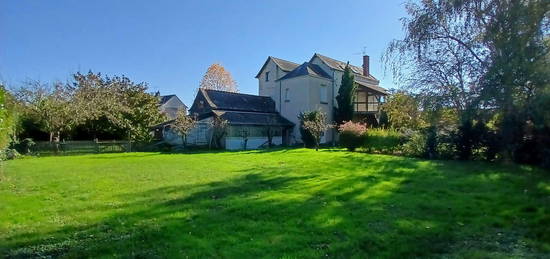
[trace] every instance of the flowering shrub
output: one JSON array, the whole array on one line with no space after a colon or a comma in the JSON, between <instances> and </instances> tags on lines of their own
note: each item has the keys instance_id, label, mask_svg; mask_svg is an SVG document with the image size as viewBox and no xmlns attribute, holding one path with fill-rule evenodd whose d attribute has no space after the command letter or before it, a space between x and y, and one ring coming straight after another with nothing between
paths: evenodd
<instances>
[{"instance_id":1,"label":"flowering shrub","mask_svg":"<svg viewBox=\"0 0 550 259\"><path fill-rule=\"evenodd\" d=\"M361 123L355 123L351 121L348 121L338 127L340 134L340 145L347 148L350 151L354 151L358 147L362 146L365 142L367 129L366 125Z\"/></svg>"}]
</instances>

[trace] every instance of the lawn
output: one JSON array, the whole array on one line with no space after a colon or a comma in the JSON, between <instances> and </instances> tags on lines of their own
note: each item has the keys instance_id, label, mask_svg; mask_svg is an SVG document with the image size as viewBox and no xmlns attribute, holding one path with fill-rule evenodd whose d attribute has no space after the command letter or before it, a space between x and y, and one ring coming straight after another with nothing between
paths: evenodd
<instances>
[{"instance_id":1,"label":"lawn","mask_svg":"<svg viewBox=\"0 0 550 259\"><path fill-rule=\"evenodd\" d=\"M33 158L6 162L0 175L0 257L161 257L292 258L343 257L546 257L550 255L550 172L528 167L497 165L477 162L429 161L392 156L351 153L339 150L321 150L292 149L267 152L229 152L182 154L135 153Z\"/></svg>"}]
</instances>

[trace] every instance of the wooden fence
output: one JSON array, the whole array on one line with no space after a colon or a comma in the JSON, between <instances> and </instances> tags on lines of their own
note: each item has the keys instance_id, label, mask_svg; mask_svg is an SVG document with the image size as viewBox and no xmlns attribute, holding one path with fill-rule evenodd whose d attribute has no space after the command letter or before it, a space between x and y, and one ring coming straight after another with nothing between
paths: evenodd
<instances>
[{"instance_id":1,"label":"wooden fence","mask_svg":"<svg viewBox=\"0 0 550 259\"><path fill-rule=\"evenodd\" d=\"M75 154L98 153L107 153L126 152L130 152L133 144L127 141L75 141L53 142L42 141L35 144L32 148L31 152L43 155L52 155Z\"/></svg>"}]
</instances>

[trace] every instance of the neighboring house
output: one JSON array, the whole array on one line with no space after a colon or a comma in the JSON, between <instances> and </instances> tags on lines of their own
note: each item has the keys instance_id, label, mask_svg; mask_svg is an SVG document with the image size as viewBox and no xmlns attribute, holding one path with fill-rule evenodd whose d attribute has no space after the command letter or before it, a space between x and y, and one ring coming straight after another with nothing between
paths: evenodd
<instances>
[{"instance_id":1,"label":"neighboring house","mask_svg":"<svg viewBox=\"0 0 550 259\"><path fill-rule=\"evenodd\" d=\"M275 102L276 111L296 125L289 137L289 143L301 143L298 115L303 111L321 110L327 114L327 123L331 123L333 119L333 110L337 106L336 99L346 63L315 53L310 60L300 65L292 62L269 56L256 76L259 82L259 95L273 98ZM385 89L379 86L379 81L369 72L369 56L364 55L363 60L363 67L350 65L354 75L357 88L355 99L355 117L366 122L371 125L378 123L380 107L388 93ZM325 143L331 142L335 138L333 130L327 130L320 142Z\"/></svg>"},{"instance_id":2,"label":"neighboring house","mask_svg":"<svg viewBox=\"0 0 550 259\"><path fill-rule=\"evenodd\" d=\"M211 142L212 130L211 123L214 117L218 117L228 121L228 125L227 133L222 142L225 149L235 150L236 149L254 149L268 145L268 130L272 136L272 144L277 145L288 144L288 136L292 130L294 124L281 116L275 109L275 103L271 98L262 96L243 94L213 90L199 89L192 106L189 110L190 116L194 116L198 121L197 126L187 135L187 145L207 145ZM160 137L166 142L170 144L182 144L181 137L170 128L171 120L154 127L156 136Z\"/></svg>"},{"instance_id":3,"label":"neighboring house","mask_svg":"<svg viewBox=\"0 0 550 259\"><path fill-rule=\"evenodd\" d=\"M159 107L161 111L162 112L166 115L169 120L172 120L176 118L178 110L183 109L187 114L187 111L188 107L175 95L168 95L162 96L157 92L156 96L159 98Z\"/></svg>"}]
</instances>

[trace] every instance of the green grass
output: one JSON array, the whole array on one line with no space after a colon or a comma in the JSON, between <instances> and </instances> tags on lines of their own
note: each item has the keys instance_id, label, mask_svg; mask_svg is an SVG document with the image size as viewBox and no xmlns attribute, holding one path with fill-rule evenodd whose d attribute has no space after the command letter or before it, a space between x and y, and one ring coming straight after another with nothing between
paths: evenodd
<instances>
[{"instance_id":1,"label":"green grass","mask_svg":"<svg viewBox=\"0 0 550 259\"><path fill-rule=\"evenodd\" d=\"M428 161L400 157L322 150L291 149L268 152L231 152L180 154L136 153L89 155L24 159L6 162L0 176L0 257L182 257L271 258L364 257L547 257L550 250L550 179L548 172L528 167L495 165L477 162Z\"/></svg>"}]
</instances>

